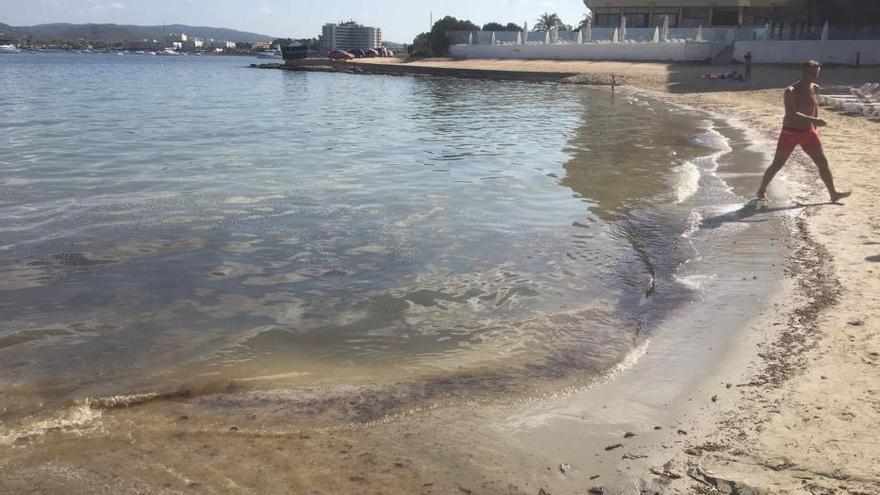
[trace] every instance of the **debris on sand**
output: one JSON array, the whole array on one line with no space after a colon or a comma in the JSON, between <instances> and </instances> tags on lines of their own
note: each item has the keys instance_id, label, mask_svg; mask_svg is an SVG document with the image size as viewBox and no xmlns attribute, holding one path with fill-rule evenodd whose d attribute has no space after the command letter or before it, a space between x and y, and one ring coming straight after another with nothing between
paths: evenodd
<instances>
[{"instance_id":1,"label":"debris on sand","mask_svg":"<svg viewBox=\"0 0 880 495\"><path fill-rule=\"evenodd\" d=\"M623 446L625 445L617 443L619 444L608 445L610 446L605 447L606 452L607 451L610 451L615 449L625 447Z\"/></svg>"}]
</instances>

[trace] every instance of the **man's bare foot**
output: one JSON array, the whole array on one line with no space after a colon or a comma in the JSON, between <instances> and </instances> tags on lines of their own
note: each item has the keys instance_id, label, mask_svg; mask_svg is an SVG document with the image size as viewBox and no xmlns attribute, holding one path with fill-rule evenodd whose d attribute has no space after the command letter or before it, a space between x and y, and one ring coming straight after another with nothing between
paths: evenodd
<instances>
[{"instance_id":1,"label":"man's bare foot","mask_svg":"<svg viewBox=\"0 0 880 495\"><path fill-rule=\"evenodd\" d=\"M851 196L852 192L835 192L831 194L831 199L833 203L837 203L840 200Z\"/></svg>"},{"instance_id":2,"label":"man's bare foot","mask_svg":"<svg viewBox=\"0 0 880 495\"><path fill-rule=\"evenodd\" d=\"M769 196L764 192L759 192L756 197L758 201L763 202L769 202L770 200Z\"/></svg>"}]
</instances>

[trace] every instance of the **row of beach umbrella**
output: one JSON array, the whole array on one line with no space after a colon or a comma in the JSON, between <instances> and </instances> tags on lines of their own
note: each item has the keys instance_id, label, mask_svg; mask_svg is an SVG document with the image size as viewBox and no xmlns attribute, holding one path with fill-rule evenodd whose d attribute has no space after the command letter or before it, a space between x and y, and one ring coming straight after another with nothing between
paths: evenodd
<instances>
[{"instance_id":1,"label":"row of beach umbrella","mask_svg":"<svg viewBox=\"0 0 880 495\"><path fill-rule=\"evenodd\" d=\"M659 28L655 28L652 41L656 43L663 42L668 42L670 30L669 21L669 16L664 16L663 26ZM626 17L622 17L620 27L615 29L611 41L616 43L626 40L627 32L627 26ZM577 43L580 44L587 42L592 41L592 23L588 21L586 25L579 30L577 36ZM545 33L545 44L558 43L559 32L558 28L552 28ZM524 44L528 38L528 23L524 23L522 31L517 33L517 37L515 43L519 45ZM826 41L829 39L829 24L826 20L821 35L821 40ZM704 42L702 26L699 26L693 40L697 42ZM491 37L490 44L495 45L496 41L495 32L491 32ZM473 44L473 32L468 37L468 45ZM770 26L768 22L766 28L769 34Z\"/></svg>"}]
</instances>

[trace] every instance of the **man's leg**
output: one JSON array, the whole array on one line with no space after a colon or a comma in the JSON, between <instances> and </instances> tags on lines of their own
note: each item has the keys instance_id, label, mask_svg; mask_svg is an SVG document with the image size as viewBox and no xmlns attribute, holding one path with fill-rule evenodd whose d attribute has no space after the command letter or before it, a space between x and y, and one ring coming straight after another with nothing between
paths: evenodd
<instances>
[{"instance_id":1,"label":"man's leg","mask_svg":"<svg viewBox=\"0 0 880 495\"><path fill-rule=\"evenodd\" d=\"M778 146L776 152L773 162L764 174L762 182L757 193L757 198L763 200L767 199L766 190L769 184L785 164L790 156L793 150L782 146Z\"/></svg>"},{"instance_id":2,"label":"man's leg","mask_svg":"<svg viewBox=\"0 0 880 495\"><path fill-rule=\"evenodd\" d=\"M829 192L832 202L836 202L840 199L850 196L851 192L837 192L834 184L833 177L827 159L821 146L808 149L804 149L805 153L813 160L817 167L821 178Z\"/></svg>"}]
</instances>

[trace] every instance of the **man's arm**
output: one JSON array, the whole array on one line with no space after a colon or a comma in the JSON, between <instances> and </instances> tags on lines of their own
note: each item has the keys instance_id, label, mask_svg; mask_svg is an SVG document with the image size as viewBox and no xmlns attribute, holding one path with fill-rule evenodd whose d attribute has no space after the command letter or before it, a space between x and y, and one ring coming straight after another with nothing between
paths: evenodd
<instances>
[{"instance_id":1,"label":"man's arm","mask_svg":"<svg viewBox=\"0 0 880 495\"><path fill-rule=\"evenodd\" d=\"M809 123L819 127L827 125L826 121L822 119L802 113L797 111L797 98L794 87L790 87L785 90L784 100L786 116L787 118L800 121L804 123Z\"/></svg>"}]
</instances>

